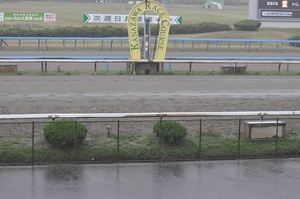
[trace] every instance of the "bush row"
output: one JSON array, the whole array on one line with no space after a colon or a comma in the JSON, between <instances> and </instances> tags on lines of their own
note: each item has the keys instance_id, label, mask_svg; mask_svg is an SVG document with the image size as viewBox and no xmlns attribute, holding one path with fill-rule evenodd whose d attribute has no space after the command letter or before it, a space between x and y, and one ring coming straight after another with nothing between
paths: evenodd
<instances>
[{"instance_id":1,"label":"bush row","mask_svg":"<svg viewBox=\"0 0 300 199\"><path fill-rule=\"evenodd\" d=\"M43 129L44 131L44 137L47 142L51 145L55 147L62 148L75 148L80 146L86 137L87 133L87 128L84 124L76 122L72 119L59 119L61 120L54 121L45 125ZM165 143L174 144L178 143L185 137L187 133L187 129L179 123L174 121L163 121L155 124L153 128L153 132L155 133L157 137L162 139Z\"/></svg>"},{"instance_id":2,"label":"bush row","mask_svg":"<svg viewBox=\"0 0 300 199\"><path fill-rule=\"evenodd\" d=\"M244 20L242 20L238 22L234 23L234 27L238 30L243 31L257 31L261 25L261 22L259 21L248 19Z\"/></svg>"},{"instance_id":3,"label":"bush row","mask_svg":"<svg viewBox=\"0 0 300 199\"><path fill-rule=\"evenodd\" d=\"M289 38L287 39L289 40L300 40L300 36L294 36ZM300 43L290 42L289 45L291 46L300 47Z\"/></svg>"},{"instance_id":4,"label":"bush row","mask_svg":"<svg viewBox=\"0 0 300 199\"><path fill-rule=\"evenodd\" d=\"M16 28L0 29L0 36L23 37L31 37L29 36L36 37L127 37L128 35L127 28L123 27L104 26L102 27L88 27L85 26L81 27L63 27L40 29L28 29ZM231 30L231 27L228 25L213 23L201 23L199 24L177 25L172 25L170 28L170 34L191 34L208 32L219 31L224 31ZM158 25L152 25L151 29L152 35L157 35L158 29ZM139 35L143 35L143 27L139 27Z\"/></svg>"}]
</instances>

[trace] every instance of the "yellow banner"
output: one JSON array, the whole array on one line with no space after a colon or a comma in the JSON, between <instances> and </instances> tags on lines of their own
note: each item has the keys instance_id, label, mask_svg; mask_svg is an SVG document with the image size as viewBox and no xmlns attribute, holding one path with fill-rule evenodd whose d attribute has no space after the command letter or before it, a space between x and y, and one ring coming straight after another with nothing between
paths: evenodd
<instances>
[{"instance_id":1,"label":"yellow banner","mask_svg":"<svg viewBox=\"0 0 300 199\"><path fill-rule=\"evenodd\" d=\"M128 29L128 33L131 59L135 59L136 60L141 59L141 51L139 43L138 27L137 22L139 16L146 11L151 11L157 13L159 18L160 18L160 25L159 32L156 49L156 54L155 59L158 60L164 60L165 58L168 39L170 26L170 17L168 12L165 7L161 4L155 1L153 1L148 0L146 5L145 1L134 6L131 10L128 17L128 23L127 25Z\"/></svg>"}]
</instances>

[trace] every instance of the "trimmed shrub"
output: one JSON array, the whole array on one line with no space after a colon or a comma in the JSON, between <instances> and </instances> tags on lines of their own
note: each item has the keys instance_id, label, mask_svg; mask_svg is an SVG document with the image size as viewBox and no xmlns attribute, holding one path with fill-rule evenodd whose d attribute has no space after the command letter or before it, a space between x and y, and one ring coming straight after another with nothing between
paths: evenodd
<instances>
[{"instance_id":1,"label":"trimmed shrub","mask_svg":"<svg viewBox=\"0 0 300 199\"><path fill-rule=\"evenodd\" d=\"M187 133L187 129L179 123L174 121L163 121L155 124L153 128L153 131L156 135L158 137L161 135L164 142L167 143L177 143L183 139L186 135Z\"/></svg>"},{"instance_id":2,"label":"trimmed shrub","mask_svg":"<svg viewBox=\"0 0 300 199\"><path fill-rule=\"evenodd\" d=\"M170 28L170 34L193 34L210 32L223 31L227 31L231 30L231 27L229 25L225 24L220 24L212 22L202 22L204 23L195 24L177 25L172 25Z\"/></svg>"},{"instance_id":3,"label":"trimmed shrub","mask_svg":"<svg viewBox=\"0 0 300 199\"><path fill-rule=\"evenodd\" d=\"M234 26L237 30L244 31L257 31L261 25L261 22L259 21L248 19L244 20L243 20L235 23Z\"/></svg>"},{"instance_id":4,"label":"trimmed shrub","mask_svg":"<svg viewBox=\"0 0 300 199\"><path fill-rule=\"evenodd\" d=\"M17 36L23 37L21 36L34 37L127 37L128 35L127 28L123 27L104 26L98 27L90 27L84 26L82 27L61 27L38 29L32 29L12 28L0 29L0 36L19 37ZM232 30L230 26L226 24L221 24L209 22L205 22L200 24L172 25L170 27L170 34L193 34L209 32L221 31L225 31ZM151 25L151 33L153 36L158 34L158 29L159 29L157 25ZM144 32L143 30L143 26L139 26L138 29L139 35L142 36Z\"/></svg>"},{"instance_id":5,"label":"trimmed shrub","mask_svg":"<svg viewBox=\"0 0 300 199\"><path fill-rule=\"evenodd\" d=\"M299 40L299 43L291 42L288 44L291 46L300 47L300 36L294 36L287 39L288 40Z\"/></svg>"},{"instance_id":6,"label":"trimmed shrub","mask_svg":"<svg viewBox=\"0 0 300 199\"><path fill-rule=\"evenodd\" d=\"M44 126L44 136L47 141L52 145L58 147L75 147L75 141L76 143L76 147L80 145L85 138L87 133L87 129L85 125L78 123L75 121L71 119L62 119L60 120L54 121Z\"/></svg>"}]
</instances>

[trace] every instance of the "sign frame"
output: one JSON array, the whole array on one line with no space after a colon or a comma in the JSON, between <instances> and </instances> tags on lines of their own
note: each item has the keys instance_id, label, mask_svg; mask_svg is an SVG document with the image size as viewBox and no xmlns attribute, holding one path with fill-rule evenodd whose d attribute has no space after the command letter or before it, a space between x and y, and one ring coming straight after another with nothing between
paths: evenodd
<instances>
[{"instance_id":1,"label":"sign frame","mask_svg":"<svg viewBox=\"0 0 300 199\"><path fill-rule=\"evenodd\" d=\"M156 54L155 59L158 60L164 60L165 58L168 39L170 26L170 17L168 12L166 8L161 4L155 1L149 0L146 2L142 2L134 6L131 10L128 16L128 24L127 22L128 32L129 41L130 55L131 59L137 60L141 59L141 52L139 43L138 24L137 26L138 17L143 13L147 11L151 11L157 13L159 17L160 26L157 41L156 50Z\"/></svg>"}]
</instances>

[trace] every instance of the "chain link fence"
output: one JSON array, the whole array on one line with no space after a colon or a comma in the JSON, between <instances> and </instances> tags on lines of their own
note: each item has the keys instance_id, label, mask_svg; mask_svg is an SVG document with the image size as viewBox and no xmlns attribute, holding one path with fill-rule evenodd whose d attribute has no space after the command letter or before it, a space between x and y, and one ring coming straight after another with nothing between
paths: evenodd
<instances>
[{"instance_id":1,"label":"chain link fence","mask_svg":"<svg viewBox=\"0 0 300 199\"><path fill-rule=\"evenodd\" d=\"M87 136L81 145L68 148L53 146L46 141L44 135L44 129L45 125L53 121L50 119L35 119L33 122L28 119L16 120L4 120L0 121L0 164L32 164L71 163L128 162L196 160L219 159L269 158L272 157L296 157L300 155L300 125L298 116L288 117L259 117L215 117L193 118L178 117L136 118L120 118L106 119L96 118L92 119L82 118L75 118L74 125L80 123L85 125L87 129ZM153 133L153 126L162 121L174 121L179 123L187 129L187 134L180 142L172 143L167 143L159 136Z\"/></svg>"}]
</instances>

